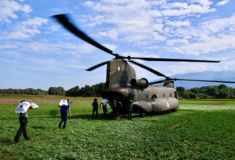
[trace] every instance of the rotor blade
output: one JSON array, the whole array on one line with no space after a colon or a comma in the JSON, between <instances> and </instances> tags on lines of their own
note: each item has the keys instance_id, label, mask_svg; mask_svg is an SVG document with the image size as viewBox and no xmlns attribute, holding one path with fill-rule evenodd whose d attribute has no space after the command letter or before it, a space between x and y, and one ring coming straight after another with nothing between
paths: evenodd
<instances>
[{"instance_id":1,"label":"rotor blade","mask_svg":"<svg viewBox=\"0 0 235 160\"><path fill-rule=\"evenodd\" d=\"M68 15L64 14L60 14L58 15L54 15L53 17L68 30L83 40L100 49L114 56L116 55L112 53L112 51L103 46L95 41L89 37L84 33L77 28L70 22L69 17Z\"/></svg>"},{"instance_id":2,"label":"rotor blade","mask_svg":"<svg viewBox=\"0 0 235 160\"><path fill-rule=\"evenodd\" d=\"M175 79L171 79L177 81L177 80L184 81L194 81L207 82L212 82L225 83L235 83L234 81L221 81L207 80L200 80L186 79L181 79L173 78Z\"/></svg>"},{"instance_id":3,"label":"rotor blade","mask_svg":"<svg viewBox=\"0 0 235 160\"><path fill-rule=\"evenodd\" d=\"M89 68L85 71L91 71L106 64L110 61L106 61L106 62L101 63L92 67Z\"/></svg>"},{"instance_id":4,"label":"rotor blade","mask_svg":"<svg viewBox=\"0 0 235 160\"><path fill-rule=\"evenodd\" d=\"M203 60L199 60L187 59L179 59L165 58L152 58L138 57L130 57L130 59L139 59L149 61L164 61L179 62L204 62L215 63L219 63L220 61Z\"/></svg>"},{"instance_id":5,"label":"rotor blade","mask_svg":"<svg viewBox=\"0 0 235 160\"><path fill-rule=\"evenodd\" d=\"M132 63L133 63L151 72L159 76L165 77L167 76L161 73L146 66L131 60L128 61Z\"/></svg>"},{"instance_id":6,"label":"rotor blade","mask_svg":"<svg viewBox=\"0 0 235 160\"><path fill-rule=\"evenodd\" d=\"M166 80L161 80L157 81L151 82L148 84L152 85L150 84L155 84L164 82Z\"/></svg>"}]
</instances>

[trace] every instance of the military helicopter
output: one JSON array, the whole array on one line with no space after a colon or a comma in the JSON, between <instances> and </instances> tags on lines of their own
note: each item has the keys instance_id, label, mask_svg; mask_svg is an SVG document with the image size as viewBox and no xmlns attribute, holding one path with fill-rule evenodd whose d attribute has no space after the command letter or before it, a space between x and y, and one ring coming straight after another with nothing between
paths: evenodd
<instances>
[{"instance_id":1,"label":"military helicopter","mask_svg":"<svg viewBox=\"0 0 235 160\"><path fill-rule=\"evenodd\" d=\"M191 81L208 82L231 83L235 83L231 81L221 81L205 80L183 79L171 78L161 73L135 61L132 59L139 59L147 61L178 62L196 62L219 63L220 61L203 60L181 59L159 58L133 57L129 56L125 57L118 54L114 54L111 50L103 46L95 41L89 37L75 26L66 14L52 16L69 31L78 37L96 47L109 54L114 56L115 58L109 61L103 62L87 69L87 71L91 71L95 69L104 65L107 65L106 76L106 89L102 90L100 94L102 98L107 99L111 102L115 96L122 102L123 108L119 111L124 114L127 112L127 105L130 99L129 95L131 93L135 95L133 99L133 112L137 112L143 117L148 113L156 113L161 112L170 111L174 112L179 106L179 96L176 89L174 87L174 81ZM129 62L134 64L147 70L158 76L166 78L163 80L149 82L146 78L136 79L136 74L134 69L129 63ZM158 83L164 83L164 86L149 86Z\"/></svg>"}]
</instances>

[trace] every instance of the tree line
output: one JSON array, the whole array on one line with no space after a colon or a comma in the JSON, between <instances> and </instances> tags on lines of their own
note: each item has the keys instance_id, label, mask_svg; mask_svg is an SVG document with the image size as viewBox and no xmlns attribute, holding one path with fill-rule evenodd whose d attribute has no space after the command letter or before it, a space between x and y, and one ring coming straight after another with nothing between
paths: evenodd
<instances>
[{"instance_id":1,"label":"tree line","mask_svg":"<svg viewBox=\"0 0 235 160\"><path fill-rule=\"evenodd\" d=\"M100 91L101 91L106 88L105 87L105 83L101 83L90 86L88 84L81 88L78 86L76 86L68 90L64 90L64 88L62 87L50 87L48 91L40 89L27 88L25 89L0 89L0 94L15 94L36 95L52 95L71 96L92 97L96 97L100 96ZM180 97L183 98L187 99L192 98L222 98L235 99L235 88L229 87L223 84L216 86L195 87L187 90L183 87L176 87L176 89Z\"/></svg>"},{"instance_id":2,"label":"tree line","mask_svg":"<svg viewBox=\"0 0 235 160\"><path fill-rule=\"evenodd\" d=\"M0 94L15 94L19 95L17 94L21 95L19 94L32 95L47 95L48 93L47 91L40 89L27 88L25 89L14 89L8 88L10 89L0 89Z\"/></svg>"},{"instance_id":3,"label":"tree line","mask_svg":"<svg viewBox=\"0 0 235 160\"><path fill-rule=\"evenodd\" d=\"M79 86L76 86L68 90L66 90L62 87L50 87L47 91L40 89L27 88L25 89L10 89L12 88L6 89L0 89L0 94L14 94L34 95L53 95L70 96L78 96L87 97L100 96L99 92L106 88L104 87L106 86L105 83L101 83L90 86L88 85L85 85L85 87L79 88Z\"/></svg>"},{"instance_id":4,"label":"tree line","mask_svg":"<svg viewBox=\"0 0 235 160\"><path fill-rule=\"evenodd\" d=\"M184 87L176 87L176 89L180 97L187 99L192 98L221 98L234 99L235 97L235 88L229 87L223 84L220 84L222 85L199 87L195 87L187 90L186 91Z\"/></svg>"}]
</instances>

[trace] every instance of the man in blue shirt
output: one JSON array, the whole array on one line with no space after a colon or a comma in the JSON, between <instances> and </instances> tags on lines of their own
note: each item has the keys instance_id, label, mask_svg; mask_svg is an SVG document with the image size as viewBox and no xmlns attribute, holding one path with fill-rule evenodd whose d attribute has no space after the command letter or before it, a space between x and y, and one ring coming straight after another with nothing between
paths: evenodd
<instances>
[{"instance_id":1,"label":"man in blue shirt","mask_svg":"<svg viewBox=\"0 0 235 160\"><path fill-rule=\"evenodd\" d=\"M59 127L61 130L61 125L64 121L63 130L66 126L67 122L67 110L69 110L69 118L71 118L71 113L70 104L68 103L71 103L70 99L67 100L68 104L67 106L62 105L64 106L58 106L62 109L60 109L61 115L61 119L62 119L60 123L59 122Z\"/></svg>"}]
</instances>

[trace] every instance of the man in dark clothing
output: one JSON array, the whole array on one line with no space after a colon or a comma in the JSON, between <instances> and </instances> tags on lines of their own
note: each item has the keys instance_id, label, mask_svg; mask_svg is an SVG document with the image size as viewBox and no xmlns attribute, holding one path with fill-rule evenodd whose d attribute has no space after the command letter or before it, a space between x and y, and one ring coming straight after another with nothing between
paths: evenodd
<instances>
[{"instance_id":1,"label":"man in dark clothing","mask_svg":"<svg viewBox=\"0 0 235 160\"><path fill-rule=\"evenodd\" d=\"M67 118L68 120L67 115L67 110L69 110L69 118L71 118L71 110L69 102L70 103L71 103L70 99L67 99L67 105L65 106L60 106L60 105L58 106L62 109L60 109L61 115L61 119L62 119L60 123L59 122L59 127L61 130L61 125L64 121L63 129L65 129L67 122Z\"/></svg>"},{"instance_id":2,"label":"man in dark clothing","mask_svg":"<svg viewBox=\"0 0 235 160\"><path fill-rule=\"evenodd\" d=\"M20 113L19 118L20 127L14 139L14 144L18 143L20 137L22 133L22 131L25 139L26 140L30 140L30 138L27 134L26 129L28 121L28 111L24 113ZM30 106L29 109L32 108L33 108L33 106L32 101L28 101L30 102ZM24 99L22 102L21 100L21 103L25 101Z\"/></svg>"},{"instance_id":3,"label":"man in dark clothing","mask_svg":"<svg viewBox=\"0 0 235 160\"><path fill-rule=\"evenodd\" d=\"M117 101L117 96L115 96L115 98L113 100L112 106L111 106L116 116L118 116L120 107L123 108L122 105L123 104L119 101Z\"/></svg>"},{"instance_id":4,"label":"man in dark clothing","mask_svg":"<svg viewBox=\"0 0 235 160\"><path fill-rule=\"evenodd\" d=\"M132 114L131 116L132 112L133 104L133 99L135 95L136 94L130 93L129 94L129 101L127 105L128 119L128 120L132 120Z\"/></svg>"},{"instance_id":5,"label":"man in dark clothing","mask_svg":"<svg viewBox=\"0 0 235 160\"><path fill-rule=\"evenodd\" d=\"M93 108L92 117L94 117L94 112L96 112L96 117L98 117L98 103L96 98L95 98L93 103L92 104Z\"/></svg>"}]
</instances>

